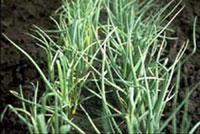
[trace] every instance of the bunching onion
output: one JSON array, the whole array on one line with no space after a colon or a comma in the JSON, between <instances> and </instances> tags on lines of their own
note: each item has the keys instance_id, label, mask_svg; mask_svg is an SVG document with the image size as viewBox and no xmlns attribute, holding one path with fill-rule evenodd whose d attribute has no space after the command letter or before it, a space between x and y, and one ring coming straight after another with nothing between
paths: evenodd
<instances>
[{"instance_id":1,"label":"bunching onion","mask_svg":"<svg viewBox=\"0 0 200 134\"><path fill-rule=\"evenodd\" d=\"M33 84L34 96L30 99L25 98L22 87L20 85L20 92L11 91L12 94L21 100L22 107L18 108L8 105L2 114L3 117L8 108L18 116L27 126L30 133L70 133L72 130L80 133L86 133L80 125L73 122L78 106L85 113L94 132L99 133L165 133L168 125L172 122L172 128L171 132L175 133L180 132L189 132L190 126L187 122L188 115L187 110L189 97L194 89L198 87L200 83L197 83L191 90L187 90L187 94L182 103L178 104L178 93L182 64L189 58L185 58L182 63L181 59L190 42L186 40L171 63L172 59L168 59L166 55L167 51L168 40L176 40L176 38L167 36L168 32L173 31L167 27L184 8L178 9L180 1L170 12L166 13L167 9L172 6L173 0L166 5L162 7L153 0L76 0L72 1L64 0L61 6L56 12L56 16L51 18L55 25L55 30L43 30L36 26L33 34L28 34L39 42L36 44L46 51L48 76L44 74L38 64L22 49L5 35L3 36L7 39L32 62L40 74L45 84L45 89L42 95L38 97L39 83ZM102 124L98 125L95 121L96 119L91 117L92 111L88 111L86 106L82 104L86 101L90 102L93 97L97 97L103 106L99 109L102 113L99 118ZM184 106L184 112L182 123L185 127L177 128L176 117L176 113ZM166 105L170 100L174 100L171 112L169 116L165 117L164 112ZM194 53L196 48L195 37L195 28L196 20L195 18L194 29L194 51L190 56ZM82 94L82 89L89 93L89 97L85 98ZM197 123L190 131L192 134L200 123ZM175 84L171 81L175 79Z\"/></svg>"}]
</instances>

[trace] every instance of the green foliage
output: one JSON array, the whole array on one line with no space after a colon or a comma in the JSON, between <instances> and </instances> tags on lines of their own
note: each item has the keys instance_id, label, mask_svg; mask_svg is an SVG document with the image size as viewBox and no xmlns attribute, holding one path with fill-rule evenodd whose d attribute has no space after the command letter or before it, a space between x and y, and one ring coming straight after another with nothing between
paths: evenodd
<instances>
[{"instance_id":1,"label":"green foliage","mask_svg":"<svg viewBox=\"0 0 200 134\"><path fill-rule=\"evenodd\" d=\"M181 63L181 59L189 43L188 41L182 45L173 63L168 63L169 59L165 56L167 43L168 39L176 39L165 35L169 25L182 10L182 8L175 12L180 4L180 1L170 12L166 14L166 10L171 5L173 1L161 8L161 7L152 0L145 1L135 0L80 0L70 1L64 0L62 5L56 12L56 16L50 18L55 24L55 30L43 30L36 26L33 34L28 34L38 41L38 46L45 50L47 59L48 76L45 76L38 64L22 49L5 35L8 40L32 62L40 74L45 84L46 88L43 92L42 96L38 96L39 86L33 84L34 94L33 98L29 99L25 98L21 86L20 93L11 90L12 94L22 101L22 108L18 108L8 105L2 114L3 117L8 108L18 116L27 126L30 133L69 133L73 128L80 133L86 133L78 125L73 123L73 118L78 105L86 115L93 129L97 133L105 132L110 133L160 133L164 131L168 124L172 121L173 133L179 132L176 122L176 113L184 106L185 112L182 122L183 126L180 130L180 132L189 131L190 125L186 121L188 114L187 112L189 97L194 89L200 85L198 82L192 90L187 90L187 95L181 104L177 104L181 65L189 58L185 58ZM93 118L89 115L92 113L86 110L81 103L85 101L90 101L90 97L81 99L81 90L86 90L102 102L102 115L101 117L103 130L96 125ZM171 114L167 119L163 117L165 106L173 97L173 106ZM189 132L193 133L199 124L198 124ZM170 21L164 25L164 21L170 17ZM177 78L176 83L172 83L173 77ZM112 104L110 100L114 100L117 104ZM196 49L196 42L194 48L193 54ZM194 33L194 43L195 41L195 31ZM122 129L125 125L126 130ZM173 75L177 72L177 76Z\"/></svg>"}]
</instances>

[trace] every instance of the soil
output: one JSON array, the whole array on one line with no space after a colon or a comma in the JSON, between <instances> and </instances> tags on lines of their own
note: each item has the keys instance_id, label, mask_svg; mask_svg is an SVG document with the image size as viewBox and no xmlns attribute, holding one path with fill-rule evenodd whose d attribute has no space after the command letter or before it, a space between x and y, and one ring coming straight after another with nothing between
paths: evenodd
<instances>
[{"instance_id":1,"label":"soil","mask_svg":"<svg viewBox=\"0 0 200 134\"><path fill-rule=\"evenodd\" d=\"M45 69L45 55L43 51L39 48L34 45L35 41L23 33L30 32L33 24L34 24L44 29L48 29L52 27L52 23L48 17L60 6L59 0L1 0L1 32L7 35L16 43L32 56L41 67ZM13 90L18 91L19 83L23 86L26 96L31 96L30 86L30 82L34 82L40 79L39 75L27 58L26 58L1 36L0 52L0 91L1 95L0 100L0 111L1 113L7 104L11 104L15 106L19 106L20 105L18 100L10 94L9 90ZM172 27L178 32L174 33L180 38L178 44L180 44L185 40L190 39L190 45L187 51L188 55L192 50L192 28L194 17L197 16L199 17L197 24L196 34L197 40L197 50L195 54L184 66L182 71L180 95L181 98L184 98L185 94L184 87L190 87L199 81L200 81L200 20L200 0L194 0L190 1L185 2L186 5L183 11L178 16L173 23ZM27 132L25 128L19 120L14 114L8 112L2 122L0 122L0 133L4 134L11 133L15 134L20 133L25 133ZM194 91L190 99L189 110L192 120L192 125L200 121L200 87ZM169 51L169 56L173 55L177 53L177 49L181 45L175 45L171 44ZM200 134L200 128L195 132Z\"/></svg>"},{"instance_id":2,"label":"soil","mask_svg":"<svg viewBox=\"0 0 200 134\"><path fill-rule=\"evenodd\" d=\"M35 41L28 36L23 33L28 33L34 24L42 28L47 29L51 28L53 24L50 21L49 17L60 5L59 0L1 0L1 32L9 36L14 42L18 44L30 54L36 61L40 66L44 67L45 55L43 51L39 48L34 45ZM10 94L9 90L18 90L19 84L20 84L24 87L25 95L29 96L33 93L30 90L30 82L33 82L39 79L39 75L35 69L24 55L18 51L9 43L5 39L1 37L1 42L0 49L1 47L0 68L0 90L1 94L0 103L1 101L0 110L1 113L7 104L11 104L15 106L20 106L19 101ZM7 113L5 119L1 122L0 129L0 133L2 134L13 133L11 134L23 133L27 132L25 128L21 123L17 117L12 113Z\"/></svg>"}]
</instances>

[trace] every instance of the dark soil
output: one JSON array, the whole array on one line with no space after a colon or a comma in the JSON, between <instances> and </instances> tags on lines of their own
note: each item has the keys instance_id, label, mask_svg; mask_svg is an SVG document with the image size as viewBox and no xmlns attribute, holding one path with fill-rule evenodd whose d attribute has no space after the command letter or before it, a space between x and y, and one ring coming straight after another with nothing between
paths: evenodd
<instances>
[{"instance_id":1,"label":"dark soil","mask_svg":"<svg viewBox=\"0 0 200 134\"><path fill-rule=\"evenodd\" d=\"M45 54L39 48L34 45L35 41L28 36L23 33L30 32L33 24L45 29L49 29L52 25L50 21L49 17L60 5L59 0L1 0L1 31L7 35L16 43L20 45L24 49L42 66L47 66L44 64L45 58ZM18 90L19 84L20 84L24 87L25 95L31 95L30 86L30 82L36 81L39 77L39 75L35 69L28 60L25 56L18 51L9 43L5 39L1 37L1 42L0 49L1 47L0 72L0 90L1 94L0 101L1 102L0 109L0 113L4 109L7 104L11 104L15 106L19 106L20 104L18 100L9 93L9 90ZM27 132L24 126L20 123L18 118L12 113L7 113L6 116L0 126L0 130L1 134L6 133L4 134L10 133L14 134L19 133L23 133Z\"/></svg>"},{"instance_id":2,"label":"dark soil","mask_svg":"<svg viewBox=\"0 0 200 134\"><path fill-rule=\"evenodd\" d=\"M1 0L1 31L7 35L15 42L28 52L37 62L41 67L45 68L45 55L43 51L39 48L34 45L35 41L22 33L29 32L33 24L34 24L44 29L48 29L52 27L49 17L58 7L60 3L57 1L61 0ZM1 37L0 52L0 91L1 95L0 100L0 111L1 113L7 104L11 104L15 106L19 106L20 105L18 100L10 94L9 90L17 90L20 83L24 88L25 93L27 96L31 95L30 87L30 83L39 80L39 75L35 69L24 55L19 52L9 43L5 39ZM175 46L172 44L169 50L170 55L173 55L177 53L177 49L184 40L191 39L189 48L187 52L189 54L192 50L192 29L193 21L195 16L199 16L197 24L197 50L195 54L184 66L182 72L181 85L180 93L180 97L184 98L185 94L184 90L181 91L185 87L190 87L199 81L200 81L200 20L200 1L198 0L187 1L185 8L181 13L176 19L172 25L177 32L175 33L180 39L178 43L179 45ZM18 118L12 113L7 113L3 121L0 125L0 132L3 134L12 133L14 134L19 133L23 133L27 132L24 126L20 122ZM192 125L200 121L200 87L195 90L190 99L189 110L192 120ZM200 128L195 132L200 133Z\"/></svg>"},{"instance_id":3,"label":"dark soil","mask_svg":"<svg viewBox=\"0 0 200 134\"><path fill-rule=\"evenodd\" d=\"M195 16L198 16L197 24L196 29L196 38L197 48L196 52L187 62L183 67L181 75L181 81L180 90L179 88L180 93L179 94L180 98L184 99L185 95L185 90L182 90L186 87L191 87L198 82L200 82L200 1L198 0L191 0L193 1L189 1L185 2L185 7L183 11L181 13L175 20L172 25L173 25L176 32L176 34L179 38L179 41L177 47L171 47L170 48L171 52L169 53L174 54L178 53L177 52L177 48L179 45L179 48L182 44L184 40L185 42L188 38L190 40L188 49L185 56L190 54L192 52L193 46L193 25ZM192 122L193 125L200 121L200 87L198 87L193 93L190 98L189 106L188 111L189 109L189 115L191 116ZM199 127L196 132L198 134L200 133L200 127ZM177 115L178 121L182 119L178 116ZM181 112L178 113L181 114Z\"/></svg>"}]
</instances>

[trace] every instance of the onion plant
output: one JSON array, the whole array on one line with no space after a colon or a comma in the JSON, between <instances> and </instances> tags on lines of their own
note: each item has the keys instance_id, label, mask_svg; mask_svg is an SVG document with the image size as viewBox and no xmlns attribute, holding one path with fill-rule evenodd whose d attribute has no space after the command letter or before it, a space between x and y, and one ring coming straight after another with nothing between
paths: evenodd
<instances>
[{"instance_id":1,"label":"onion plant","mask_svg":"<svg viewBox=\"0 0 200 134\"><path fill-rule=\"evenodd\" d=\"M37 98L37 92L35 91L36 96L34 99L36 100L26 100L23 96L23 94L19 94L13 91L11 91L14 95L22 100L24 107L22 109L18 108L14 108L9 105L8 107L13 111L27 124L29 129L31 133L46 132L60 133L65 128L69 131L69 126L72 126L77 129L80 133L84 133L79 127L72 123L72 115L75 114L79 99L82 87L85 83L90 74L89 68L88 64L92 64L98 51L97 43L94 37L94 32L98 31L97 25L99 20L99 16L100 8L101 1L83 1L73 2L63 1L62 5L56 12L57 16L54 17L59 19L57 20L51 17L51 19L55 22L56 30L43 30L36 26L33 34L28 34L39 42L36 44L46 51L47 62L48 76L45 76L42 70L32 58L16 44L9 39L9 38L5 36L16 48L26 55L35 66L39 72L46 86L46 90L38 101ZM31 104L30 111L25 107L25 103L26 101L30 106ZM43 130L40 130L38 125L42 123ZM37 116L41 117L38 123L37 121ZM87 62L83 61L82 56L84 56ZM30 116L33 120L28 120ZM25 114L25 118L21 117ZM20 114L19 111L23 113L24 114ZM43 123L47 121L46 125Z\"/></svg>"},{"instance_id":2,"label":"onion plant","mask_svg":"<svg viewBox=\"0 0 200 134\"><path fill-rule=\"evenodd\" d=\"M46 56L48 75L46 76L38 64L21 48L5 35L3 36L7 39L32 62L42 77L45 87L41 96L38 95L39 87L38 83L33 85L34 97L25 99L21 85L20 92L12 91L10 92L22 101L22 107L18 108L11 105L7 106L2 114L2 118L8 109L15 113L27 126L30 133L69 133L75 130L80 133L86 133L79 125L73 122L74 114L79 106L86 115L91 125L91 129L98 133L158 133L165 132L167 125L172 122L173 130L174 133L186 131L188 132L190 127L186 122L187 116L188 100L192 92L200 83L197 84L191 91L187 90L187 95L181 104L177 105L177 96L179 87L181 66L186 60L180 61L190 41L185 42L180 49L177 55L173 60L172 64L166 56L168 40L174 40L177 38L167 36L167 32L172 30L167 27L181 11L183 8L178 9L180 2L169 12L166 15L166 10L171 6L173 0L163 7L151 0L77 0L73 1L63 0L61 7L56 11L56 15L50 19L55 23L55 29L51 30L44 30L34 25L34 33L28 34L39 42L35 44L45 50ZM91 112L83 104L84 101L88 101L94 96L100 99L102 106L101 111L103 115L99 117L102 121L100 129L95 121L96 119L90 116ZM185 112L182 123L185 127L178 129L176 121L176 113L184 106ZM164 118L164 110L167 104L173 97L173 104L171 114ZM93 95L82 99L81 90L89 91ZM197 124L189 133L193 133L199 124ZM176 78L176 82L172 83L173 78ZM193 53L195 52L196 44L195 45ZM195 41L195 32L194 34L194 43Z\"/></svg>"},{"instance_id":3,"label":"onion plant","mask_svg":"<svg viewBox=\"0 0 200 134\"><path fill-rule=\"evenodd\" d=\"M102 65L101 70L93 69L100 78L94 77L94 81L100 81L96 82L102 102L102 120L105 132L114 133L159 133L164 132L164 130L167 126L170 120L175 119L177 111L185 104L183 124L179 131L174 128L174 133L183 132L188 132L189 125L186 121L189 96L193 90L187 92L187 96L180 106L177 109L177 92L180 76L180 68L177 70L177 63L181 64L181 59L188 45L188 41L183 44L177 55L174 59L173 63L168 63L169 60L165 54L168 39L174 40L176 38L168 37L166 35L167 28L176 16L181 12L182 8L177 11L176 10L180 2L176 5L174 9L166 15L165 11L172 3L167 4L164 8L160 8L152 1L141 3L141 1L132 1L126 0L122 1L116 0L106 0L103 5L106 11L107 19L107 24L102 26L102 31L106 36L104 40L97 36L101 50L102 58ZM163 116L166 105L175 95L173 110L168 118ZM172 84L172 80L176 72L178 72L177 80L175 84ZM174 14L169 22L163 26L162 23L173 14ZM113 99L117 102L113 106L109 106ZM122 131L125 125L128 130ZM89 91L98 97L91 89ZM176 92L173 92L175 85L176 87ZM173 127L175 128L177 124L173 124ZM194 42L194 52L196 47ZM155 10L151 8L159 8ZM167 118L165 122L164 118Z\"/></svg>"}]
</instances>

